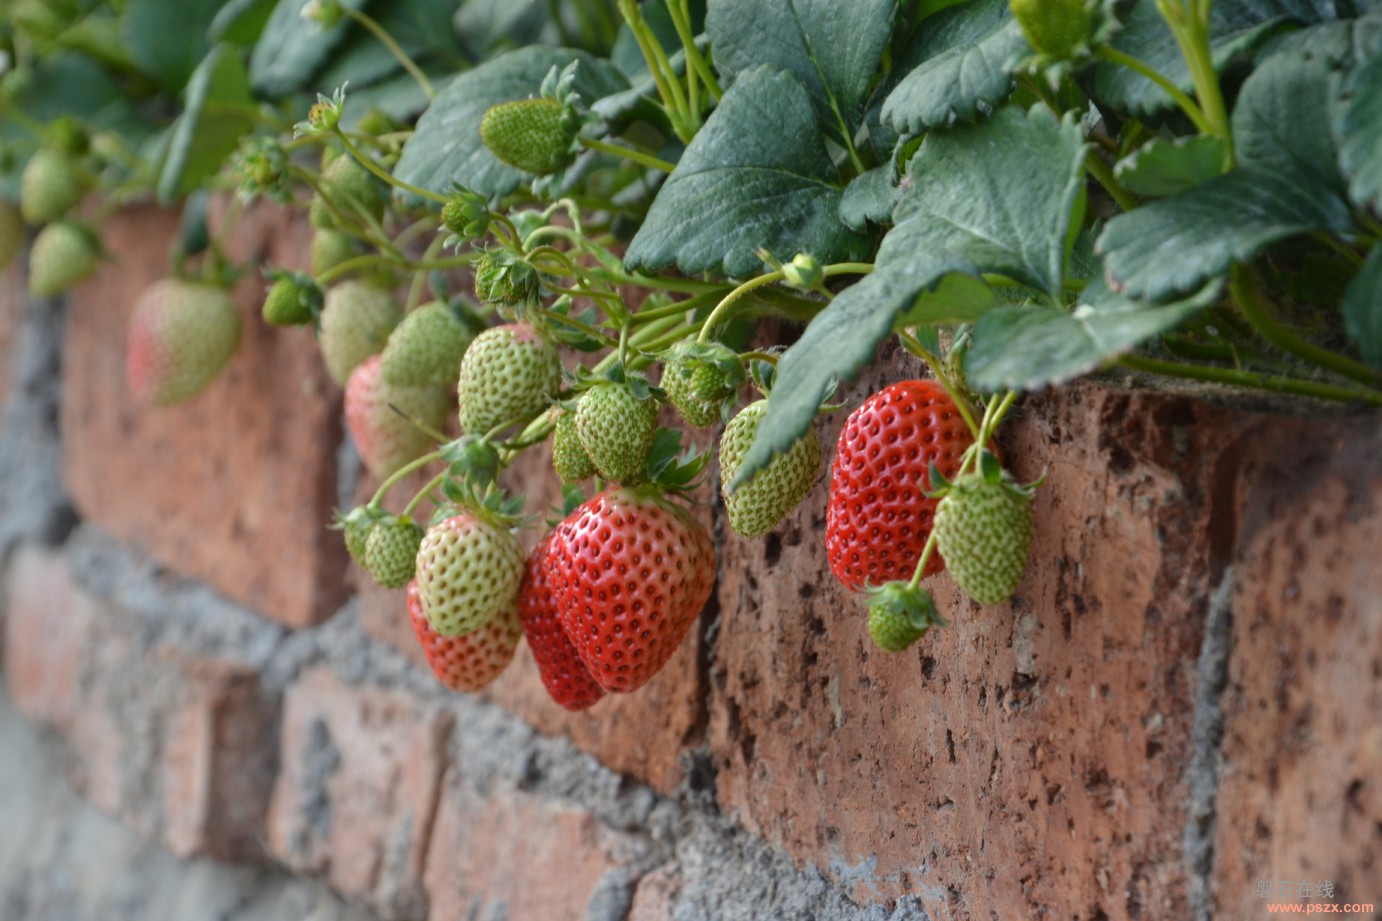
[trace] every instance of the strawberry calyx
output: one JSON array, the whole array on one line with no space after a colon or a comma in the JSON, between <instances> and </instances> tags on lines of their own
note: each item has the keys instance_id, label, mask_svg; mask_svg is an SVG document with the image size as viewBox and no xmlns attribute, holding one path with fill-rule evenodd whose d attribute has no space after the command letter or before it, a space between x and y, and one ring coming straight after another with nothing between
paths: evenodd
<instances>
[{"instance_id":1,"label":"strawberry calyx","mask_svg":"<svg viewBox=\"0 0 1382 921\"><path fill-rule=\"evenodd\" d=\"M940 617L931 593L917 585L901 581L894 581L865 590L868 613L868 632L876 645L888 652L901 652L923 637L931 627L945 626L945 621Z\"/></svg>"}]
</instances>

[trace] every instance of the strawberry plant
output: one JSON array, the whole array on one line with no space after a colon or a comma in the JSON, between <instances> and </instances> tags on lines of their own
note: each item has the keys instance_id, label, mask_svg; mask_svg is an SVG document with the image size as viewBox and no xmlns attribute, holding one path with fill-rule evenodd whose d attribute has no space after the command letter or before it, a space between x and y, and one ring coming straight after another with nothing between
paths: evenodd
<instances>
[{"instance_id":1,"label":"strawberry plant","mask_svg":"<svg viewBox=\"0 0 1382 921\"><path fill-rule=\"evenodd\" d=\"M96 269L103 217L141 195L184 206L184 229L169 274L208 291L260 266L233 266L219 243L243 206L262 197L303 211L314 229L310 276L268 267L265 320L312 327L331 376L346 389L349 425L368 468L385 479L376 497L341 518L351 556L399 585L416 532L401 527L428 497L441 508L413 556L418 608L428 629L459 641L522 613L547 686L564 707L590 706L600 694L640 688L675 650L711 590L714 547L683 506L714 455L730 527L751 538L771 532L821 481L815 419L891 338L929 368L927 380L896 382L851 410L828 476L827 557L880 647L901 651L943 621L923 581L948 565L960 588L982 604L1019 592L1032 531L1032 487L1019 486L987 449L1021 395L1090 374L1157 376L1374 408L1382 403L1382 10L1373 0L1059 0L795 2L779 0L616 0L501 6L481 0L268 0L264 3L60 0L1 13L0 145L0 258L13 253L20 220L44 224L29 250L31 290L57 295ZM515 532L532 525L497 478L520 454L549 440L574 512L525 571ZM184 335L166 335L168 394L193 400L227 358ZM433 474L395 518L382 502L411 472ZM149 322L140 311L129 341L131 369L150 367ZM763 340L762 316L801 328L788 348ZM206 198L217 191L236 198L220 227L207 226ZM657 423L666 404L692 429L689 448ZM750 370L769 396L750 402ZM447 435L453 406L462 436Z\"/></svg>"}]
</instances>

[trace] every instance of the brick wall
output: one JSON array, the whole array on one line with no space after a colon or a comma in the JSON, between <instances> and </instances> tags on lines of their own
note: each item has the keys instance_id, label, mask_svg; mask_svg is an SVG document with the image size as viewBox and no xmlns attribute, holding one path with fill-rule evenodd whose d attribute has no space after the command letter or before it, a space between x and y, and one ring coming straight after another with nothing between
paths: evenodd
<instances>
[{"instance_id":1,"label":"brick wall","mask_svg":"<svg viewBox=\"0 0 1382 921\"><path fill-rule=\"evenodd\" d=\"M174 222L163 212L135 209L106 237L118 258L64 303L27 303L12 268L0 282L0 613L5 685L0 730L29 740L0 747L0 775L34 787L62 782L64 846L0 864L0 904L7 919L303 918L458 919L1014 919L1261 918L1260 880L1332 881L1340 902L1382 902L1382 606L1376 562L1382 536L1382 429L1375 415L1256 405L1105 380L1027 399L1003 446L1024 479L1045 472L1032 568L1012 604L979 609L937 579L951 625L899 657L873 650L858 606L823 573L823 487L774 536L748 543L716 527L721 572L715 598L684 647L647 690L571 715L548 702L526 654L484 695L446 693L419 667L399 593L362 588L325 524L339 499L371 488L341 445L340 394L319 367L309 333L266 331L256 318L258 281L241 286L247 345L209 392L181 409L144 414L123 396L122 327L135 295L160 274ZM238 255L301 261L305 230L269 207L255 212L231 240ZM79 847L94 808L135 857L97 874ZM917 371L908 357L888 351L847 399ZM529 494L551 494L545 458L529 458L512 473ZM204 874L240 913L175 897ZM0 854L22 855L33 825L0 822ZM150 875L142 899L112 896L111 875ZM844 414L823 422L822 442L833 443Z\"/></svg>"}]
</instances>

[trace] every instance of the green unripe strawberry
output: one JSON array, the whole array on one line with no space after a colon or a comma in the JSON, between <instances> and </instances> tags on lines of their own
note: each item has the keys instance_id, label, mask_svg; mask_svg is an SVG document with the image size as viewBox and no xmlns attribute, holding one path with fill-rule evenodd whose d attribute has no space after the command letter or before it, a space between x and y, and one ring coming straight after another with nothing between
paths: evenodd
<instances>
[{"instance_id":1,"label":"green unripe strawberry","mask_svg":"<svg viewBox=\"0 0 1382 921\"><path fill-rule=\"evenodd\" d=\"M375 524L368 535L364 557L364 567L377 584L385 588L400 588L405 586L413 579L416 568L416 557L424 535L423 529L406 516L387 518Z\"/></svg>"},{"instance_id":2,"label":"green unripe strawberry","mask_svg":"<svg viewBox=\"0 0 1382 921\"><path fill-rule=\"evenodd\" d=\"M300 273L277 272L270 274L272 284L268 290L262 310L263 319L272 325L284 326L303 325L312 322L321 310L323 298L322 290L307 276Z\"/></svg>"},{"instance_id":3,"label":"green unripe strawberry","mask_svg":"<svg viewBox=\"0 0 1382 921\"><path fill-rule=\"evenodd\" d=\"M29 257L29 292L36 297L50 297L58 295L89 277L95 271L100 251L99 242L92 233L80 225L69 221L57 221L44 226L35 238Z\"/></svg>"},{"instance_id":4,"label":"green unripe strawberry","mask_svg":"<svg viewBox=\"0 0 1382 921\"><path fill-rule=\"evenodd\" d=\"M878 647L888 652L903 652L923 636L931 626L944 624L936 610L933 598L927 590L896 580L870 590L867 595L868 613L867 629L871 638Z\"/></svg>"},{"instance_id":5,"label":"green unripe strawberry","mask_svg":"<svg viewBox=\"0 0 1382 921\"><path fill-rule=\"evenodd\" d=\"M462 358L474 335L468 326L460 320L446 303L433 302L422 306L407 315L391 334L382 354L382 372L384 380L391 384L408 386L441 385L452 386L457 382Z\"/></svg>"},{"instance_id":6,"label":"green unripe strawberry","mask_svg":"<svg viewBox=\"0 0 1382 921\"><path fill-rule=\"evenodd\" d=\"M391 332L402 318L402 313L391 292L361 281L348 281L333 287L326 293L320 323L319 344L329 373L336 382L344 386L354 368L368 357L382 350Z\"/></svg>"},{"instance_id":7,"label":"green unripe strawberry","mask_svg":"<svg viewBox=\"0 0 1382 921\"><path fill-rule=\"evenodd\" d=\"M982 604L997 604L1009 599L1021 581L1027 565L1033 531L1032 488L1019 485L1000 470L997 460L986 452L979 472L966 474L942 490L943 495L936 509L934 528L937 545L955 582L968 596Z\"/></svg>"},{"instance_id":8,"label":"green unripe strawberry","mask_svg":"<svg viewBox=\"0 0 1382 921\"><path fill-rule=\"evenodd\" d=\"M482 302L510 306L515 306L532 302L540 298L540 276L536 269L527 261L506 250L487 251L475 265L475 290L477 298Z\"/></svg>"},{"instance_id":9,"label":"green unripe strawberry","mask_svg":"<svg viewBox=\"0 0 1382 921\"><path fill-rule=\"evenodd\" d=\"M311 271L314 276L320 276L339 265L359 255L362 251L354 238L335 230L318 229L314 232L310 247L310 261Z\"/></svg>"},{"instance_id":10,"label":"green unripe strawberry","mask_svg":"<svg viewBox=\"0 0 1382 921\"><path fill-rule=\"evenodd\" d=\"M142 293L129 320L126 354L126 377L131 392L140 403L165 407L186 401L207 387L228 363L239 345L242 326L241 316L229 292L220 287L174 278L159 281Z\"/></svg>"},{"instance_id":11,"label":"green unripe strawberry","mask_svg":"<svg viewBox=\"0 0 1382 921\"><path fill-rule=\"evenodd\" d=\"M797 440L786 453L777 455L747 483L731 492L729 486L741 468L744 459L767 413L767 400L760 400L746 407L729 422L721 438L719 452L722 493L729 522L735 532L746 538L761 537L773 530L809 493L819 475L821 460L821 446L813 429Z\"/></svg>"},{"instance_id":12,"label":"green unripe strawberry","mask_svg":"<svg viewBox=\"0 0 1382 921\"><path fill-rule=\"evenodd\" d=\"M482 141L494 156L503 162L518 169L541 176L550 175L572 160L572 144L576 136L575 123L565 116L563 104L551 98L531 98L496 104L485 112L480 127Z\"/></svg>"},{"instance_id":13,"label":"green unripe strawberry","mask_svg":"<svg viewBox=\"0 0 1382 921\"><path fill-rule=\"evenodd\" d=\"M520 545L507 528L467 510L433 525L426 533L416 557L416 579L422 613L435 631L445 636L465 635L483 628L501 614L516 609L518 593L525 567Z\"/></svg>"},{"instance_id":14,"label":"green unripe strawberry","mask_svg":"<svg viewBox=\"0 0 1382 921\"><path fill-rule=\"evenodd\" d=\"M576 427L576 418L574 412L562 412L556 421L553 437L553 466L563 483L570 484L585 480L595 475L596 469L580 440Z\"/></svg>"},{"instance_id":15,"label":"green unripe strawberry","mask_svg":"<svg viewBox=\"0 0 1382 921\"><path fill-rule=\"evenodd\" d=\"M62 218L80 202L83 192L83 186L77 162L68 154L55 149L46 148L36 151L24 169L21 179L20 206L24 219L32 225L45 224Z\"/></svg>"},{"instance_id":16,"label":"green unripe strawberry","mask_svg":"<svg viewBox=\"0 0 1382 921\"><path fill-rule=\"evenodd\" d=\"M6 268L15 258L22 247L24 240L24 223L20 210L6 199L0 199L0 270Z\"/></svg>"},{"instance_id":17,"label":"green unripe strawberry","mask_svg":"<svg viewBox=\"0 0 1382 921\"><path fill-rule=\"evenodd\" d=\"M364 568L365 556L369 535L377 524L387 516L381 508L366 505L356 507L344 515L338 513L334 526L342 531L344 543L349 554L354 562Z\"/></svg>"},{"instance_id":18,"label":"green unripe strawberry","mask_svg":"<svg viewBox=\"0 0 1382 921\"><path fill-rule=\"evenodd\" d=\"M1092 32L1092 23L1086 0L1010 0L1010 8L1032 48L1040 54L1058 60L1068 60L1083 45L1088 45Z\"/></svg>"},{"instance_id":19,"label":"green unripe strawberry","mask_svg":"<svg viewBox=\"0 0 1382 921\"><path fill-rule=\"evenodd\" d=\"M581 396L575 414L575 427L581 443L594 467L605 479L622 483L632 480L642 468L655 437L657 425L657 403L649 398L640 399L627 385L606 382L597 384Z\"/></svg>"},{"instance_id":20,"label":"green unripe strawberry","mask_svg":"<svg viewBox=\"0 0 1382 921\"><path fill-rule=\"evenodd\" d=\"M562 368L559 355L553 343L530 323L514 323L491 328L477 336L465 352L458 377L459 420L466 434L483 435L499 425L522 421L544 409L561 386Z\"/></svg>"},{"instance_id":21,"label":"green unripe strawberry","mask_svg":"<svg viewBox=\"0 0 1382 921\"><path fill-rule=\"evenodd\" d=\"M442 225L451 235L456 244L482 237L488 230L491 214L487 201L483 196L465 189L457 189L450 194L441 211Z\"/></svg>"},{"instance_id":22,"label":"green unripe strawberry","mask_svg":"<svg viewBox=\"0 0 1382 921\"><path fill-rule=\"evenodd\" d=\"M688 424L702 428L712 427L722 420L726 405L737 393L745 378L742 362L734 351L719 343L687 343L675 348L664 365L661 385L669 400Z\"/></svg>"},{"instance_id":23,"label":"green unripe strawberry","mask_svg":"<svg viewBox=\"0 0 1382 921\"><path fill-rule=\"evenodd\" d=\"M387 193L381 181L368 169L352 156L338 156L324 167L320 180L321 191L347 220L360 222L360 209L378 221L382 216L387 202ZM327 229L335 228L338 222L331 210L314 198L309 215L314 226Z\"/></svg>"}]
</instances>

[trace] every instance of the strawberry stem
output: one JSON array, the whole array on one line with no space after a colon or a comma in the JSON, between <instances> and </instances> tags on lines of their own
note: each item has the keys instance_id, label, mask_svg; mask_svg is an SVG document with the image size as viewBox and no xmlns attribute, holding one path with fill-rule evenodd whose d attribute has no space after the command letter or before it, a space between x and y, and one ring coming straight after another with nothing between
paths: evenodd
<instances>
[{"instance_id":1,"label":"strawberry stem","mask_svg":"<svg viewBox=\"0 0 1382 921\"><path fill-rule=\"evenodd\" d=\"M652 155L636 149L613 144L591 138L581 137L580 141L581 145L589 149L610 154L668 174L672 173L675 168L674 164Z\"/></svg>"},{"instance_id":2,"label":"strawberry stem","mask_svg":"<svg viewBox=\"0 0 1382 921\"><path fill-rule=\"evenodd\" d=\"M381 25L370 16L353 8L347 4L341 2L340 7L345 14L372 33L417 83L429 100L435 98L436 94L435 88L416 63Z\"/></svg>"},{"instance_id":3,"label":"strawberry stem","mask_svg":"<svg viewBox=\"0 0 1382 921\"><path fill-rule=\"evenodd\" d=\"M379 508L382 500L393 487L410 474L443 457L443 450L437 450L422 456L404 465L384 480L367 505L372 508Z\"/></svg>"}]
</instances>

